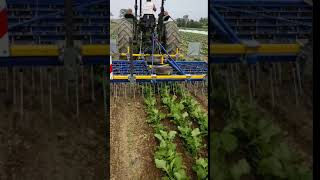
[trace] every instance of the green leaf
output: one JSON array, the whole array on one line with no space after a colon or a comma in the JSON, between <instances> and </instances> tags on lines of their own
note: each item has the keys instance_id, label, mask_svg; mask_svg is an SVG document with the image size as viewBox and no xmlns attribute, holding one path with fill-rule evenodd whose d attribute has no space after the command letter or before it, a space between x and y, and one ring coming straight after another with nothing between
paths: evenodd
<instances>
[{"instance_id":1,"label":"green leaf","mask_svg":"<svg viewBox=\"0 0 320 180\"><path fill-rule=\"evenodd\" d=\"M186 112L184 112L182 116L184 119L190 115Z\"/></svg>"},{"instance_id":2,"label":"green leaf","mask_svg":"<svg viewBox=\"0 0 320 180\"><path fill-rule=\"evenodd\" d=\"M160 133L163 138L166 139L168 138L168 133L166 131L160 130Z\"/></svg>"},{"instance_id":3,"label":"green leaf","mask_svg":"<svg viewBox=\"0 0 320 180\"><path fill-rule=\"evenodd\" d=\"M162 141L164 141L163 137L159 134L155 134L154 136L161 142Z\"/></svg>"},{"instance_id":4,"label":"green leaf","mask_svg":"<svg viewBox=\"0 0 320 180\"><path fill-rule=\"evenodd\" d=\"M285 177L284 171L281 163L278 159L272 156L263 159L259 162L258 173L262 175L270 175L282 178Z\"/></svg>"},{"instance_id":5,"label":"green leaf","mask_svg":"<svg viewBox=\"0 0 320 180\"><path fill-rule=\"evenodd\" d=\"M199 128L197 128L192 131L192 136L195 137L201 134Z\"/></svg>"},{"instance_id":6,"label":"green leaf","mask_svg":"<svg viewBox=\"0 0 320 180\"><path fill-rule=\"evenodd\" d=\"M243 175L246 175L250 173L250 166L246 160L244 159L240 159L242 160L239 160L237 164L233 165L231 168L231 172L232 176L235 180L239 180Z\"/></svg>"},{"instance_id":7,"label":"green leaf","mask_svg":"<svg viewBox=\"0 0 320 180\"><path fill-rule=\"evenodd\" d=\"M162 169L166 171L167 171L167 165L166 161L157 159L155 159L155 163L157 168Z\"/></svg>"},{"instance_id":8,"label":"green leaf","mask_svg":"<svg viewBox=\"0 0 320 180\"><path fill-rule=\"evenodd\" d=\"M177 133L176 131L170 131L169 134L169 140L172 141L175 137Z\"/></svg>"},{"instance_id":9,"label":"green leaf","mask_svg":"<svg viewBox=\"0 0 320 180\"><path fill-rule=\"evenodd\" d=\"M227 133L224 133L220 134L220 136L222 147L225 151L229 153L234 151L238 146L238 142L236 137L231 134Z\"/></svg>"},{"instance_id":10,"label":"green leaf","mask_svg":"<svg viewBox=\"0 0 320 180\"><path fill-rule=\"evenodd\" d=\"M201 165L203 168L207 168L208 164L208 161L202 158L201 158L197 160L196 163L197 164Z\"/></svg>"},{"instance_id":11,"label":"green leaf","mask_svg":"<svg viewBox=\"0 0 320 180\"><path fill-rule=\"evenodd\" d=\"M177 179L178 180L186 180L187 178L186 172L182 169L178 170L180 171L174 173L174 175Z\"/></svg>"}]
</instances>

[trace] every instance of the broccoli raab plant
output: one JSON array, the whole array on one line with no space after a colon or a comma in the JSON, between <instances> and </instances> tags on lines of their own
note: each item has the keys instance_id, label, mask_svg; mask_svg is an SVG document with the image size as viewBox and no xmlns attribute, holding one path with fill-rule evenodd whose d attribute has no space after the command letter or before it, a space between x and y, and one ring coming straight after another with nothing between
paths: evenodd
<instances>
[{"instance_id":1,"label":"broccoli raab plant","mask_svg":"<svg viewBox=\"0 0 320 180\"><path fill-rule=\"evenodd\" d=\"M176 135L176 131L167 131L165 127L161 124L161 120L165 118L165 115L159 111L156 107L156 99L153 94L151 90L146 90L146 94L145 101L146 109L148 116L147 122L151 124L155 128L156 134L155 132L155 136L161 144L158 146L154 156L155 160L156 167L166 172L166 176L162 179L177 180L184 180L188 179L185 171L185 167L183 164L181 155L177 153L176 148L176 144L173 142Z\"/></svg>"},{"instance_id":2,"label":"broccoli raab plant","mask_svg":"<svg viewBox=\"0 0 320 180\"><path fill-rule=\"evenodd\" d=\"M206 158L200 158L196 160L196 164L193 166L193 170L197 173L198 180L203 180L208 179L208 159Z\"/></svg>"},{"instance_id":3,"label":"broccoli raab plant","mask_svg":"<svg viewBox=\"0 0 320 180\"><path fill-rule=\"evenodd\" d=\"M178 101L177 96L170 94L170 91L168 87L163 87L161 91L162 98L161 99L163 104L168 108L169 112L169 116L178 127L179 132L179 136L184 140L184 144L187 150L194 158L196 162L193 166L193 169L196 173L199 180L208 179L208 158L198 158L201 149L207 146L202 142L203 136L207 134L207 129L208 125L204 128L192 128L192 122L189 120L193 118L191 116L189 119L189 114L185 108L185 100ZM194 114L193 114L194 117L200 117ZM201 123L206 120L202 119ZM190 110L190 114L194 111ZM185 94L182 91L181 93L181 94ZM205 127L204 123L202 127ZM188 105L186 102L186 106ZM187 106L190 107L192 106Z\"/></svg>"},{"instance_id":4,"label":"broccoli raab plant","mask_svg":"<svg viewBox=\"0 0 320 180\"><path fill-rule=\"evenodd\" d=\"M205 136L209 135L208 134L208 115L205 113L204 113L199 104L189 93L179 86L178 86L177 90L178 94L182 97L182 103L187 111L191 119L197 122L200 128L201 133Z\"/></svg>"},{"instance_id":5,"label":"broccoli raab plant","mask_svg":"<svg viewBox=\"0 0 320 180\"><path fill-rule=\"evenodd\" d=\"M180 137L184 138L186 148L193 156L197 156L200 150L204 147L201 134L199 127L194 129L191 127L192 123L186 119L189 115L185 110L185 108L182 101L178 102L177 100L177 96L170 94L169 88L165 87L163 87L161 92L162 98L162 103L168 107L169 111L169 116L178 127Z\"/></svg>"},{"instance_id":6,"label":"broccoli raab plant","mask_svg":"<svg viewBox=\"0 0 320 180\"><path fill-rule=\"evenodd\" d=\"M307 168L301 164L302 161L299 156L290 151L287 144L282 141L281 129L274 125L270 120L262 119L260 114L256 111L254 107L241 98L237 98L232 102L235 102L232 109L229 113L228 122L224 129L220 132L213 132L211 139L213 164L212 162L214 172L213 175L215 180L227 180L250 179L273 180L312 180L312 172Z\"/></svg>"},{"instance_id":7,"label":"broccoli raab plant","mask_svg":"<svg viewBox=\"0 0 320 180\"><path fill-rule=\"evenodd\" d=\"M172 131L168 132L167 131L159 130L159 133L155 134L155 137L159 140L160 144L160 145L155 153L155 159L156 167L161 169L166 172L167 176L163 179L174 179L183 180L188 179L185 171L185 167L183 164L181 156L176 152L176 144L173 143L176 133L176 131Z\"/></svg>"}]
</instances>

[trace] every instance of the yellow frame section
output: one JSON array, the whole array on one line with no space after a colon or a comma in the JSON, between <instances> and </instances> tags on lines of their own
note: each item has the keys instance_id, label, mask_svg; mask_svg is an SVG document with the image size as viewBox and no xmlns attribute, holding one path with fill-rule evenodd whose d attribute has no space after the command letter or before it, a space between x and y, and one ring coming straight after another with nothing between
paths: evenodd
<instances>
[{"instance_id":1,"label":"yellow frame section","mask_svg":"<svg viewBox=\"0 0 320 180\"><path fill-rule=\"evenodd\" d=\"M180 54L180 51L178 47L176 50L176 54L171 54L170 57L173 58L177 57L178 54L178 57L183 59L184 57L184 55ZM161 64L164 64L164 58L169 56L166 54L153 54L154 57L160 57L161 59ZM132 54L133 57L148 57L152 56L152 54ZM125 57L130 53L130 47L127 47L127 53L120 53L120 56Z\"/></svg>"},{"instance_id":2,"label":"yellow frame section","mask_svg":"<svg viewBox=\"0 0 320 180\"><path fill-rule=\"evenodd\" d=\"M144 57L153 56L151 54L132 54L133 57ZM169 55L163 54L154 54L154 57L166 57ZM121 53L120 56L127 56L127 53ZM180 59L181 58L184 58L184 56L179 54ZM176 55L170 55L170 57L176 57Z\"/></svg>"},{"instance_id":3,"label":"yellow frame section","mask_svg":"<svg viewBox=\"0 0 320 180\"><path fill-rule=\"evenodd\" d=\"M59 56L59 47L56 45L14 45L10 47L10 56L37 56ZM85 45L81 46L81 54L84 56L109 56L109 45Z\"/></svg>"},{"instance_id":4,"label":"yellow frame section","mask_svg":"<svg viewBox=\"0 0 320 180\"><path fill-rule=\"evenodd\" d=\"M195 79L205 79L206 77L206 75L189 75L191 76L185 75L158 75L154 76L150 75L137 75L139 76L135 76L136 80L162 80L167 79L178 80ZM113 76L113 80L129 80L129 75L125 76L121 76L117 75L115 76Z\"/></svg>"},{"instance_id":5,"label":"yellow frame section","mask_svg":"<svg viewBox=\"0 0 320 180\"><path fill-rule=\"evenodd\" d=\"M262 54L298 54L300 50L300 45L298 44L262 44L255 48L244 46L246 45L240 44L218 44L214 45L210 45L210 54L218 55L235 54L255 54L253 53Z\"/></svg>"}]
</instances>

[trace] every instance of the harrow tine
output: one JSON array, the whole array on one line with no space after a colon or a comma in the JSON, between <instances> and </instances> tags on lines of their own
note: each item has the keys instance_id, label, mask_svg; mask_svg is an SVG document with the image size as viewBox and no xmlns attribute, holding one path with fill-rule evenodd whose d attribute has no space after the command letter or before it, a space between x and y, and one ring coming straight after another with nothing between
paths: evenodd
<instances>
[{"instance_id":1,"label":"harrow tine","mask_svg":"<svg viewBox=\"0 0 320 180\"><path fill-rule=\"evenodd\" d=\"M83 94L84 90L84 67L82 66L80 67L81 75L81 91Z\"/></svg>"},{"instance_id":2,"label":"harrow tine","mask_svg":"<svg viewBox=\"0 0 320 180\"><path fill-rule=\"evenodd\" d=\"M227 89L228 97L229 105L231 108L232 103L231 96L230 83L228 69L226 69L225 72L227 83Z\"/></svg>"},{"instance_id":3,"label":"harrow tine","mask_svg":"<svg viewBox=\"0 0 320 180\"><path fill-rule=\"evenodd\" d=\"M136 92L136 84L134 84L133 89L133 96L134 100L136 96L135 94L136 94L135 90Z\"/></svg>"},{"instance_id":4,"label":"harrow tine","mask_svg":"<svg viewBox=\"0 0 320 180\"><path fill-rule=\"evenodd\" d=\"M159 83L157 83L157 90L159 96L160 94Z\"/></svg>"},{"instance_id":5,"label":"harrow tine","mask_svg":"<svg viewBox=\"0 0 320 180\"><path fill-rule=\"evenodd\" d=\"M301 95L303 90L302 89L302 82L301 75L300 66L298 61L295 61L295 64L297 76L298 86L299 90L298 94L299 92L299 95Z\"/></svg>"},{"instance_id":6,"label":"harrow tine","mask_svg":"<svg viewBox=\"0 0 320 180\"><path fill-rule=\"evenodd\" d=\"M255 72L253 66L250 66L251 75L252 87L252 92L254 98L256 95L256 83Z\"/></svg>"},{"instance_id":7,"label":"harrow tine","mask_svg":"<svg viewBox=\"0 0 320 180\"><path fill-rule=\"evenodd\" d=\"M205 82L202 82L202 94L206 95L206 93L205 93L207 90Z\"/></svg>"},{"instance_id":8,"label":"harrow tine","mask_svg":"<svg viewBox=\"0 0 320 180\"><path fill-rule=\"evenodd\" d=\"M125 84L121 84L123 87L124 85L124 94L126 100L127 98L127 92L126 85ZM122 87L121 89L123 89Z\"/></svg>"},{"instance_id":9,"label":"harrow tine","mask_svg":"<svg viewBox=\"0 0 320 180\"><path fill-rule=\"evenodd\" d=\"M50 121L51 123L53 112L52 97L52 73L50 68L48 69L49 83L49 115Z\"/></svg>"},{"instance_id":10,"label":"harrow tine","mask_svg":"<svg viewBox=\"0 0 320 180\"><path fill-rule=\"evenodd\" d=\"M40 76L40 92L41 96L40 94L41 98L40 96L41 100L41 109L43 112L44 101L44 97L43 82L43 74L41 66L39 69L40 73L39 72Z\"/></svg>"},{"instance_id":11,"label":"harrow tine","mask_svg":"<svg viewBox=\"0 0 320 180\"><path fill-rule=\"evenodd\" d=\"M57 81L57 87L59 90L60 86L60 68L58 67L56 67L56 71Z\"/></svg>"},{"instance_id":12,"label":"harrow tine","mask_svg":"<svg viewBox=\"0 0 320 180\"><path fill-rule=\"evenodd\" d=\"M94 70L92 65L91 68L91 86L92 94L91 95L92 101L95 101L94 84Z\"/></svg>"},{"instance_id":13,"label":"harrow tine","mask_svg":"<svg viewBox=\"0 0 320 180\"><path fill-rule=\"evenodd\" d=\"M252 82L250 70L250 65L249 65L247 70L248 82L249 95L250 99L250 103L253 103L253 99L252 86Z\"/></svg>"},{"instance_id":14,"label":"harrow tine","mask_svg":"<svg viewBox=\"0 0 320 180\"><path fill-rule=\"evenodd\" d=\"M294 64L292 64L292 68L290 69L292 69L294 85L295 95L296 105L297 107L299 103L298 99L297 80L296 75L296 71L294 67Z\"/></svg>"},{"instance_id":15,"label":"harrow tine","mask_svg":"<svg viewBox=\"0 0 320 180\"><path fill-rule=\"evenodd\" d=\"M273 71L273 67L271 67L270 80L271 90L270 88L271 92L272 103L272 107L275 107L275 102L274 87L274 82Z\"/></svg>"},{"instance_id":16,"label":"harrow tine","mask_svg":"<svg viewBox=\"0 0 320 180\"><path fill-rule=\"evenodd\" d=\"M282 67L281 63L278 63L278 67L279 81L280 85L282 82Z\"/></svg>"},{"instance_id":17,"label":"harrow tine","mask_svg":"<svg viewBox=\"0 0 320 180\"><path fill-rule=\"evenodd\" d=\"M12 68L13 74L13 105L16 105L16 85L15 81L16 79L15 68L14 67Z\"/></svg>"},{"instance_id":18,"label":"harrow tine","mask_svg":"<svg viewBox=\"0 0 320 180\"><path fill-rule=\"evenodd\" d=\"M9 92L9 70L10 69L6 68L6 90L8 94Z\"/></svg>"},{"instance_id":19,"label":"harrow tine","mask_svg":"<svg viewBox=\"0 0 320 180\"><path fill-rule=\"evenodd\" d=\"M32 88L34 92L35 90L35 79L34 72L34 68L32 65L31 70L31 74L32 84Z\"/></svg>"},{"instance_id":20,"label":"harrow tine","mask_svg":"<svg viewBox=\"0 0 320 180\"><path fill-rule=\"evenodd\" d=\"M236 95L236 86L237 88L235 77L234 65L233 64L229 65L231 66L231 79L232 91L233 89L232 94L235 95Z\"/></svg>"},{"instance_id":21,"label":"harrow tine","mask_svg":"<svg viewBox=\"0 0 320 180\"><path fill-rule=\"evenodd\" d=\"M275 96L278 97L279 97L280 93L278 86L279 88L278 84L279 86L279 78L277 74L277 65L274 63L272 63L272 70L274 75L274 79L275 83L274 84L275 88L274 86L275 90Z\"/></svg>"},{"instance_id":22,"label":"harrow tine","mask_svg":"<svg viewBox=\"0 0 320 180\"><path fill-rule=\"evenodd\" d=\"M258 61L256 64L256 84L259 84L260 82L260 64Z\"/></svg>"},{"instance_id":23,"label":"harrow tine","mask_svg":"<svg viewBox=\"0 0 320 180\"><path fill-rule=\"evenodd\" d=\"M79 74L77 69L76 72L76 79L75 83L76 89L76 115L78 121L79 119Z\"/></svg>"},{"instance_id":24,"label":"harrow tine","mask_svg":"<svg viewBox=\"0 0 320 180\"><path fill-rule=\"evenodd\" d=\"M23 93L23 89L24 91L23 84L24 84L23 81L23 69L20 69L20 109L21 121L23 120L24 114L24 107L23 98L24 100Z\"/></svg>"},{"instance_id":25,"label":"harrow tine","mask_svg":"<svg viewBox=\"0 0 320 180\"><path fill-rule=\"evenodd\" d=\"M141 86L141 91L143 99L144 97L144 92L143 94L144 86L143 84L139 85Z\"/></svg>"},{"instance_id":26,"label":"harrow tine","mask_svg":"<svg viewBox=\"0 0 320 180\"><path fill-rule=\"evenodd\" d=\"M115 84L114 91L115 89L115 100L117 100L118 92L117 90L118 84Z\"/></svg>"},{"instance_id":27,"label":"harrow tine","mask_svg":"<svg viewBox=\"0 0 320 180\"><path fill-rule=\"evenodd\" d=\"M66 78L66 83L65 81L66 84L65 86L66 90L65 88L66 92L66 102L69 103L69 82Z\"/></svg>"}]
</instances>

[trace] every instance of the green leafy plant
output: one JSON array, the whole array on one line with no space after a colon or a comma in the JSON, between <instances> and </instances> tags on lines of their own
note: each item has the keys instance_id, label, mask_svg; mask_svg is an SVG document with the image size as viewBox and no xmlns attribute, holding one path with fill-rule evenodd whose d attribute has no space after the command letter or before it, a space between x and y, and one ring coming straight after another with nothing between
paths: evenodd
<instances>
[{"instance_id":1,"label":"green leafy plant","mask_svg":"<svg viewBox=\"0 0 320 180\"><path fill-rule=\"evenodd\" d=\"M181 86L178 91L179 93L182 97L182 102L183 104L186 108L187 112L188 112L191 119L196 121L200 127L201 132L206 136L208 135L208 115L202 111L202 110L198 102L187 92L182 90Z\"/></svg>"},{"instance_id":2,"label":"green leafy plant","mask_svg":"<svg viewBox=\"0 0 320 180\"><path fill-rule=\"evenodd\" d=\"M176 152L176 146L173 142L174 139L176 135L176 131L172 131L168 132L160 130L158 134L155 134L155 137L159 140L160 144L160 145L155 153L155 159L156 167L161 169L166 172L167 176L166 175L165 179L174 179L183 180L188 179L188 178L185 171L185 166L183 165L181 156Z\"/></svg>"},{"instance_id":3,"label":"green leafy plant","mask_svg":"<svg viewBox=\"0 0 320 180\"><path fill-rule=\"evenodd\" d=\"M184 138L186 149L194 156L195 156L199 153L200 149L204 147L202 141L201 133L198 127L194 129L190 127L192 123L188 122L187 116L188 118L189 114L185 111L184 106L182 101L178 102L177 100L177 96L173 95L174 96L170 95L169 91L167 87L162 88L162 101L168 108L170 113L167 117L171 117L173 121L178 127L180 137Z\"/></svg>"},{"instance_id":4,"label":"green leafy plant","mask_svg":"<svg viewBox=\"0 0 320 180\"><path fill-rule=\"evenodd\" d=\"M185 167L182 161L181 155L176 152L176 146L173 142L177 132L173 131L167 132L165 127L161 124L161 120L165 118L165 115L159 111L156 107L157 102L155 97L150 89L146 89L145 105L148 116L147 122L153 125L155 129L155 136L159 142L159 146L158 146L154 156L155 160L156 167L166 172L166 176L162 179L177 180L187 180L188 178L185 171Z\"/></svg>"},{"instance_id":5,"label":"green leafy plant","mask_svg":"<svg viewBox=\"0 0 320 180\"><path fill-rule=\"evenodd\" d=\"M228 122L224 129L220 132L212 132L212 139L213 160L214 168L218 168L214 172L214 179L220 180L221 179L240 179L247 176L250 176L255 179L270 180L276 179L282 180L286 179L290 180L303 179L307 180L312 179L312 172L307 168L301 164L301 160L298 155L289 150L288 145L284 143L281 133L281 129L273 124L272 121L262 118L262 114L257 111L254 106L246 102L244 99L238 98L233 100L234 103L228 115Z\"/></svg>"},{"instance_id":6,"label":"green leafy plant","mask_svg":"<svg viewBox=\"0 0 320 180\"><path fill-rule=\"evenodd\" d=\"M193 166L193 170L196 172L198 179L199 180L207 180L208 178L208 159L206 158L207 159L201 158L200 158L196 160L196 164Z\"/></svg>"}]
</instances>

